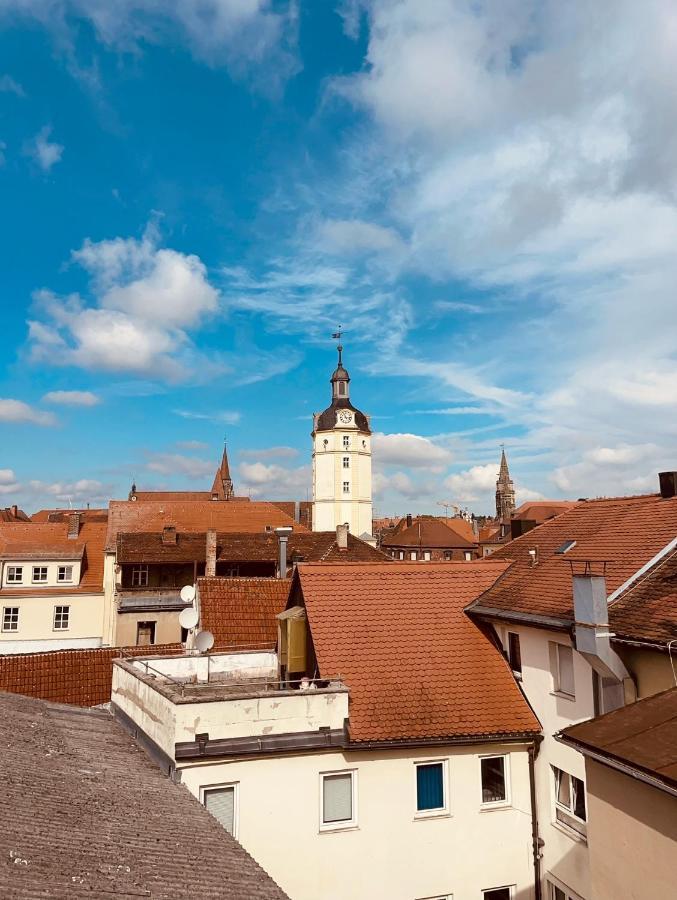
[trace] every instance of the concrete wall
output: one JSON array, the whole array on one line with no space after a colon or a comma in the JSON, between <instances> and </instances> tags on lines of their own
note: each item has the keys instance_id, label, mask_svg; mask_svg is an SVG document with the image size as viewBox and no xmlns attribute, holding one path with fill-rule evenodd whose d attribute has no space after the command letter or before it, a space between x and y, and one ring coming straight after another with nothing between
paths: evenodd
<instances>
[{"instance_id":1,"label":"concrete wall","mask_svg":"<svg viewBox=\"0 0 677 900\"><path fill-rule=\"evenodd\" d=\"M586 762L590 818L588 832L593 900L673 900L677 895L677 798L594 761L589 758Z\"/></svg>"},{"instance_id":2,"label":"concrete wall","mask_svg":"<svg viewBox=\"0 0 677 900\"><path fill-rule=\"evenodd\" d=\"M256 651L254 652L222 653L211 655L185 655L154 658L150 661L154 672L163 674L169 678L181 681L196 680L200 681L227 676L227 681L244 681L263 677L277 679L278 667L277 653L273 651ZM133 667L140 671L146 671L146 664L143 660L132 661Z\"/></svg>"},{"instance_id":3,"label":"concrete wall","mask_svg":"<svg viewBox=\"0 0 677 900\"><path fill-rule=\"evenodd\" d=\"M0 615L4 607L19 607L18 631L0 631L0 653L30 652L37 647L41 649L63 649L72 646L101 647L104 624L104 594L81 594L70 592L65 587L62 592L39 596L30 596L30 589L27 595L4 597L0 591ZM54 610L57 605L70 607L68 629L54 630Z\"/></svg>"},{"instance_id":4,"label":"concrete wall","mask_svg":"<svg viewBox=\"0 0 677 900\"><path fill-rule=\"evenodd\" d=\"M137 626L139 622L155 622L155 644L179 643L181 639L181 628L178 617L179 611L166 611L122 612L114 611L115 632L113 643L117 646L135 646L137 639Z\"/></svg>"},{"instance_id":5,"label":"concrete wall","mask_svg":"<svg viewBox=\"0 0 677 900\"><path fill-rule=\"evenodd\" d=\"M236 783L236 837L294 900L408 900L453 895L456 900L481 900L483 889L514 884L514 900L530 900L533 896L533 865L527 752L487 745L468 748L441 747L431 749L319 753L181 766L183 784L199 799L204 787ZM357 822L352 828L330 831L320 831L320 773L350 769L357 771ZM431 818L416 818L416 776L414 760L448 759L449 813ZM480 753L494 754L509 752L510 805L489 810L481 808Z\"/></svg>"},{"instance_id":6,"label":"concrete wall","mask_svg":"<svg viewBox=\"0 0 677 900\"><path fill-rule=\"evenodd\" d=\"M124 712L170 757L174 758L174 751L176 727L175 716L176 706L152 686L144 682L133 673L128 671L124 666L114 662L112 672L112 685L111 700Z\"/></svg>"}]
</instances>

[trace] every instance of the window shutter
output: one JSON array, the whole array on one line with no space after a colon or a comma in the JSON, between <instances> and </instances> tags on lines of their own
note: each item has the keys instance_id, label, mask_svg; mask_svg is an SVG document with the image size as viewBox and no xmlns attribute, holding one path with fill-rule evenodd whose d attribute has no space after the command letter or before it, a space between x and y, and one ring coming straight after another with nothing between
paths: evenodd
<instances>
[{"instance_id":1,"label":"window shutter","mask_svg":"<svg viewBox=\"0 0 677 900\"><path fill-rule=\"evenodd\" d=\"M233 835L234 819L234 797L235 791L233 787L227 787L229 788L215 789L204 792L204 804L209 812L215 817L229 834Z\"/></svg>"},{"instance_id":2,"label":"window shutter","mask_svg":"<svg viewBox=\"0 0 677 900\"><path fill-rule=\"evenodd\" d=\"M323 823L330 823L352 820L352 773L332 775L323 777Z\"/></svg>"},{"instance_id":3,"label":"window shutter","mask_svg":"<svg viewBox=\"0 0 677 900\"><path fill-rule=\"evenodd\" d=\"M559 681L559 690L570 695L574 695L575 691L574 684L573 659L573 653L572 648L558 643Z\"/></svg>"}]
</instances>

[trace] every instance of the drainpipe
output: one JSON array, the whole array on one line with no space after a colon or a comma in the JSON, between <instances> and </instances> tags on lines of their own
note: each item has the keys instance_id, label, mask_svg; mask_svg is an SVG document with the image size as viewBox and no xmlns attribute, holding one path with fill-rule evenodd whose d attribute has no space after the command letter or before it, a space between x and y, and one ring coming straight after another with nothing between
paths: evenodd
<instances>
[{"instance_id":1,"label":"drainpipe","mask_svg":"<svg viewBox=\"0 0 677 900\"><path fill-rule=\"evenodd\" d=\"M535 740L528 748L528 757L532 827L532 839L534 868L535 900L542 900L542 891L540 866L542 841L539 835L536 796L535 773L535 759L537 755L537 744Z\"/></svg>"}]
</instances>

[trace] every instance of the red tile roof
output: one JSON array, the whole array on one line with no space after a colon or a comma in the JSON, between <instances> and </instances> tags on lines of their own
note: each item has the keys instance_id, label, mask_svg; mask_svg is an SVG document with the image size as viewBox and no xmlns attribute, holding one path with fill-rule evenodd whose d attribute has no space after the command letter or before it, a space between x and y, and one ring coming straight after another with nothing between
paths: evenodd
<instances>
[{"instance_id":1,"label":"red tile roof","mask_svg":"<svg viewBox=\"0 0 677 900\"><path fill-rule=\"evenodd\" d=\"M0 895L4 898L148 898L180 900L283 900L286 896L244 850L182 785L174 784L105 710L84 710L1 693L0 698L0 794L2 798L2 827L0 831Z\"/></svg>"},{"instance_id":2,"label":"red tile roof","mask_svg":"<svg viewBox=\"0 0 677 900\"><path fill-rule=\"evenodd\" d=\"M78 706L96 706L110 701L112 681L112 660L123 655L141 656L181 651L181 645L157 645L151 646L124 648L78 649L27 654L0 655L0 691L26 695L54 702L72 704Z\"/></svg>"},{"instance_id":3,"label":"red tile roof","mask_svg":"<svg viewBox=\"0 0 677 900\"><path fill-rule=\"evenodd\" d=\"M535 521L538 525L576 506L578 501L562 501L544 500L542 501L528 501L519 506L514 512L510 519Z\"/></svg>"},{"instance_id":4,"label":"red tile roof","mask_svg":"<svg viewBox=\"0 0 677 900\"><path fill-rule=\"evenodd\" d=\"M677 639L677 549L673 549L663 557L646 573L639 577L622 592L609 606L609 621L612 631L620 638L654 641L664 644L669 641ZM677 643L673 649L677 650Z\"/></svg>"},{"instance_id":5,"label":"red tile roof","mask_svg":"<svg viewBox=\"0 0 677 900\"><path fill-rule=\"evenodd\" d=\"M260 578L205 577L198 579L201 615L201 628L213 632L215 640L214 650L236 647L275 647L277 640L277 615L286 607L291 579Z\"/></svg>"},{"instance_id":6,"label":"red tile roof","mask_svg":"<svg viewBox=\"0 0 677 900\"><path fill-rule=\"evenodd\" d=\"M477 540L470 525L463 520L450 519L446 521L435 517L422 516L413 520L411 526L397 529L383 538L382 546L391 548L420 547L428 548L471 549L477 547Z\"/></svg>"},{"instance_id":7,"label":"red tile roof","mask_svg":"<svg viewBox=\"0 0 677 900\"><path fill-rule=\"evenodd\" d=\"M17 559L22 558L38 560L57 559L82 559L82 566L80 583L71 587L42 587L34 584L27 588L13 588L3 587L0 591L0 596L43 595L63 594L66 589L70 593L103 593L103 568L104 558L103 549L106 533L106 522L86 521L79 528L78 538L68 539L68 522L42 524L30 523L0 524L0 557Z\"/></svg>"},{"instance_id":8,"label":"red tile roof","mask_svg":"<svg viewBox=\"0 0 677 900\"><path fill-rule=\"evenodd\" d=\"M514 679L505 660L486 633L466 616L463 608L487 588L506 570L507 562L482 562L411 564L302 564L297 568L290 605L302 594L321 676L340 676L350 689L350 739L355 742L477 738L500 735L511 736L539 732L540 726Z\"/></svg>"},{"instance_id":9,"label":"red tile roof","mask_svg":"<svg viewBox=\"0 0 677 900\"><path fill-rule=\"evenodd\" d=\"M513 564L503 577L480 598L477 604L479 611L493 610L556 618L565 621L573 621L572 562L602 561L606 563L607 590L610 594L650 560L677 535L677 498L663 499L660 494L595 500L582 502L495 551L489 559L513 560ZM556 553L568 540L577 542L567 553ZM531 549L537 549L537 564L532 566Z\"/></svg>"},{"instance_id":10,"label":"red tile roof","mask_svg":"<svg viewBox=\"0 0 677 900\"><path fill-rule=\"evenodd\" d=\"M117 534L121 532L161 532L165 525L174 525L178 531L191 532L203 532L214 529L218 532L239 532L264 533L267 527L293 526L296 531L306 531L304 526L294 521L273 504L264 501L238 502L191 501L111 501L109 508L109 522L106 549L111 552L115 550Z\"/></svg>"},{"instance_id":11,"label":"red tile roof","mask_svg":"<svg viewBox=\"0 0 677 900\"><path fill-rule=\"evenodd\" d=\"M29 517L24 511L14 506L12 507L0 508L0 523L26 522L31 520Z\"/></svg>"},{"instance_id":12,"label":"red tile roof","mask_svg":"<svg viewBox=\"0 0 677 900\"><path fill-rule=\"evenodd\" d=\"M76 512L79 516L81 522L96 523L105 523L108 519L108 510L104 508L100 509L76 509L78 510L58 508L59 509L43 509L36 512L31 516L31 521L35 523L60 523L67 522Z\"/></svg>"}]
</instances>

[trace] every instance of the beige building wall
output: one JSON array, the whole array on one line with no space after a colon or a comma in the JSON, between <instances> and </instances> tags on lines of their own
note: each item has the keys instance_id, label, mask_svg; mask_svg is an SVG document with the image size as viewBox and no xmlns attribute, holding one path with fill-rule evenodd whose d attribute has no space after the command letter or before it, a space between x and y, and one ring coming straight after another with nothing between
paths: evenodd
<instances>
[{"instance_id":1,"label":"beige building wall","mask_svg":"<svg viewBox=\"0 0 677 900\"><path fill-rule=\"evenodd\" d=\"M72 592L65 588L63 592L39 596L24 595L5 597L0 593L0 615L5 607L15 607L19 609L18 629L14 631L0 630L0 653L15 653L83 647L98 647L102 645L104 614L104 593L89 594ZM69 607L69 624L67 629L54 630L54 613L56 605Z\"/></svg>"},{"instance_id":2,"label":"beige building wall","mask_svg":"<svg viewBox=\"0 0 677 900\"><path fill-rule=\"evenodd\" d=\"M588 841L589 845L593 900L673 900L677 895L677 798L588 758L586 762L589 809Z\"/></svg>"},{"instance_id":3,"label":"beige building wall","mask_svg":"<svg viewBox=\"0 0 677 900\"><path fill-rule=\"evenodd\" d=\"M135 646L137 642L137 627L140 622L155 622L155 644L171 644L181 642L181 627L179 623L179 611L171 611L119 612L115 610L115 624L114 645L123 647L128 646Z\"/></svg>"},{"instance_id":4,"label":"beige building wall","mask_svg":"<svg viewBox=\"0 0 677 900\"><path fill-rule=\"evenodd\" d=\"M347 426L339 430L316 432L313 445L313 531L334 531L339 524L348 523L350 532L356 536L372 533L372 487L371 436L358 431L356 427ZM343 480L350 481L350 494L343 494ZM347 470L343 468L343 457L348 457L350 462ZM349 448L343 446L343 437L349 438Z\"/></svg>"},{"instance_id":5,"label":"beige building wall","mask_svg":"<svg viewBox=\"0 0 677 900\"><path fill-rule=\"evenodd\" d=\"M631 673L636 683L638 700L655 694L675 686L675 680L668 652L664 653L648 649L624 646L620 644L614 646L629 672ZM677 661L677 643L673 648L673 658Z\"/></svg>"},{"instance_id":6,"label":"beige building wall","mask_svg":"<svg viewBox=\"0 0 677 900\"><path fill-rule=\"evenodd\" d=\"M235 837L294 900L415 900L453 896L457 900L481 900L483 890L514 885L514 900L532 900L534 875L532 854L528 755L525 749L489 745L460 748L451 746L419 749L312 753L180 766L182 783L200 800L205 787L236 784ZM320 827L320 772L355 771L357 824L345 829L324 832ZM447 760L448 814L420 818L416 814L416 761ZM483 808L481 804L480 756L506 752L509 759L510 802L505 807Z\"/></svg>"}]
</instances>

